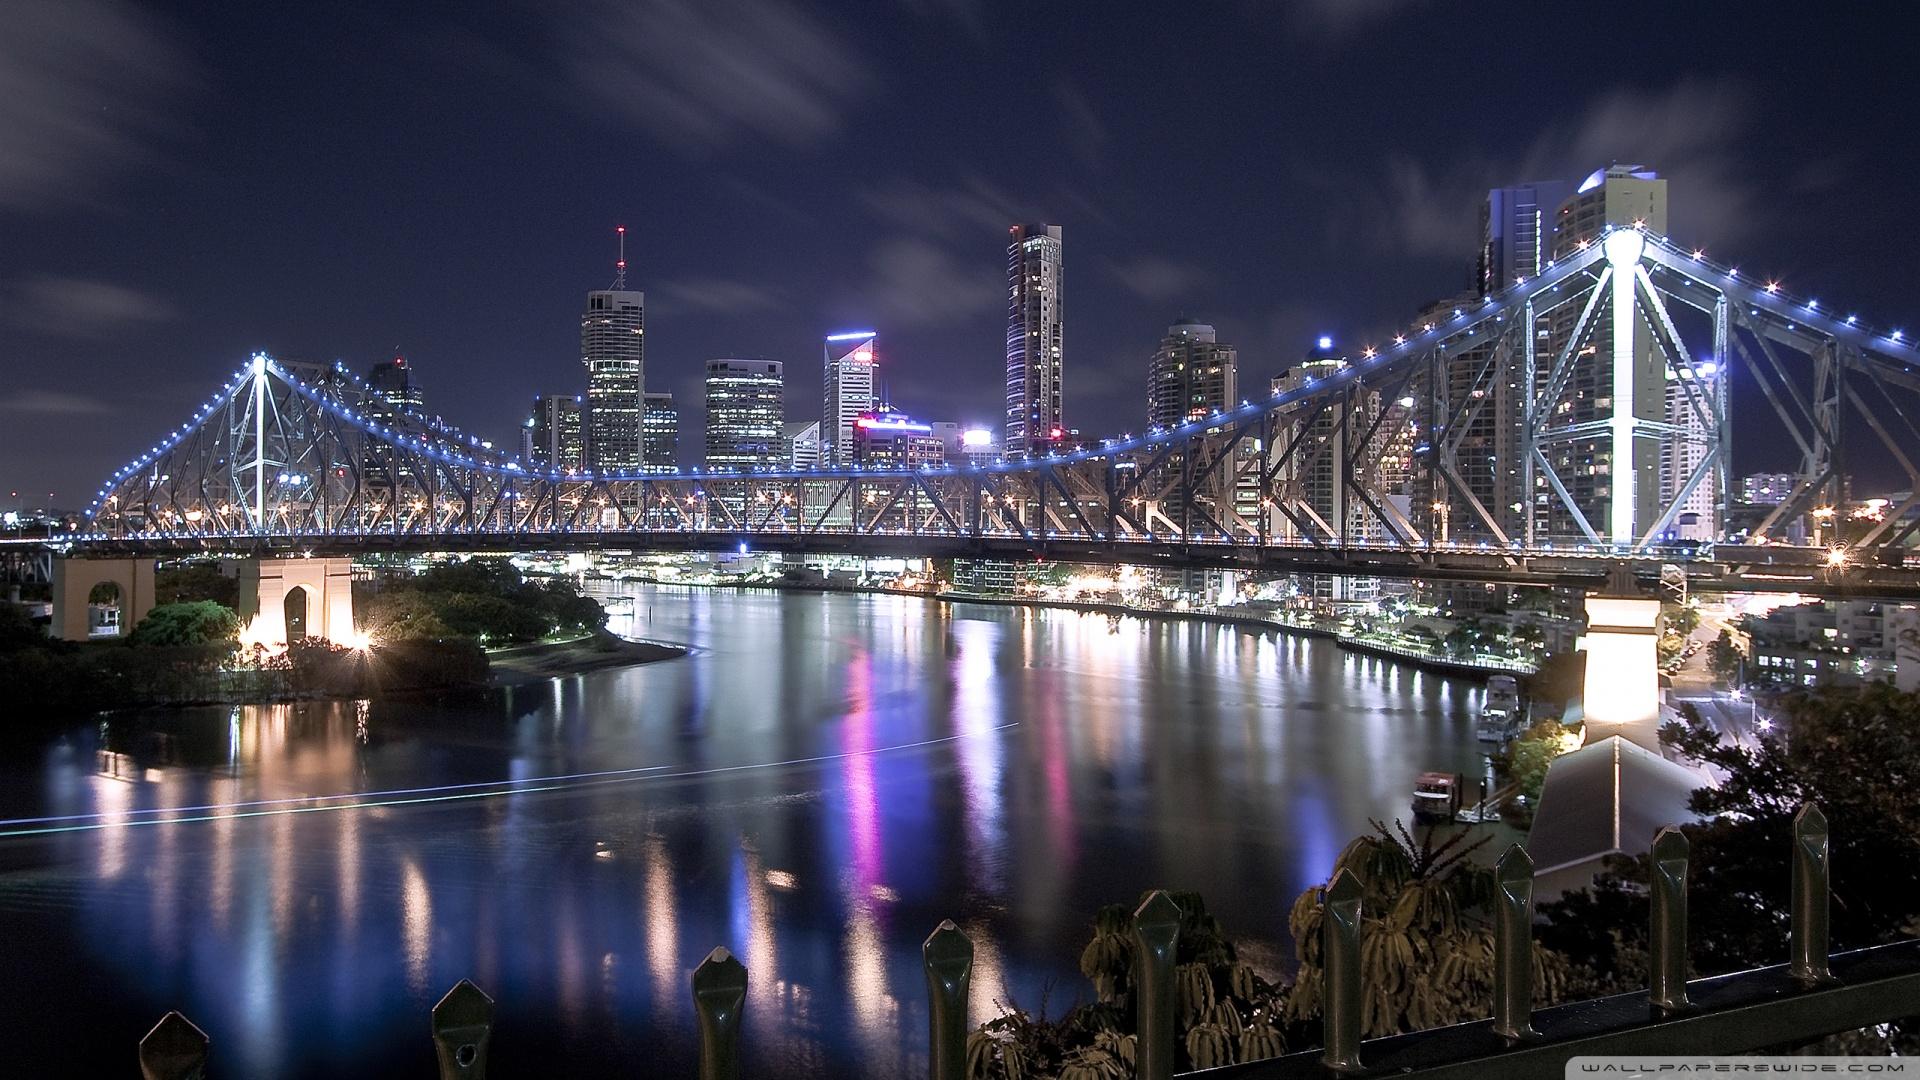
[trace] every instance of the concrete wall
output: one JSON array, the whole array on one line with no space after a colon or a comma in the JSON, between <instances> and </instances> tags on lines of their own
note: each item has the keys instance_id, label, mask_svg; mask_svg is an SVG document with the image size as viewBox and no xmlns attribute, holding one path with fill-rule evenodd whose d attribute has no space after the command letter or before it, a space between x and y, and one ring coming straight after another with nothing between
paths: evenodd
<instances>
[{"instance_id":1,"label":"concrete wall","mask_svg":"<svg viewBox=\"0 0 1920 1080\"><path fill-rule=\"evenodd\" d=\"M128 634L153 608L155 560L134 558L116 559L80 559L56 558L53 565L53 637L82 642L90 638L88 595L97 584L112 582L120 589L120 635Z\"/></svg>"},{"instance_id":2,"label":"concrete wall","mask_svg":"<svg viewBox=\"0 0 1920 1080\"><path fill-rule=\"evenodd\" d=\"M346 645L356 640L351 587L352 560L348 558L278 559L261 558L243 562L240 567L238 598L239 615L243 626L243 642L261 644L272 650L287 645L285 603L288 593L301 588L307 591L307 635Z\"/></svg>"}]
</instances>

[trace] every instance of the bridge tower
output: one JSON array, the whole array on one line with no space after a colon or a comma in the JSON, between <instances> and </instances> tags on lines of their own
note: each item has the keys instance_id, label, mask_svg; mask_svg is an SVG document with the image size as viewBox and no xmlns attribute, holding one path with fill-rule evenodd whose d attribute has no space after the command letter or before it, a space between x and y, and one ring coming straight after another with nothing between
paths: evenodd
<instances>
[{"instance_id":1,"label":"bridge tower","mask_svg":"<svg viewBox=\"0 0 1920 1080\"><path fill-rule=\"evenodd\" d=\"M324 638L336 644L347 645L359 641L354 621L351 585L352 559L337 558L256 558L242 562L239 577L238 612L243 628L243 641L276 649L307 638Z\"/></svg>"},{"instance_id":2,"label":"bridge tower","mask_svg":"<svg viewBox=\"0 0 1920 1080\"><path fill-rule=\"evenodd\" d=\"M1583 687L1583 707L1588 745L1616 734L1657 754L1660 749L1658 739L1659 709L1657 648L1661 602L1640 592L1626 563L1615 565L1607 586L1586 598L1587 629L1578 646L1587 654Z\"/></svg>"}]
</instances>

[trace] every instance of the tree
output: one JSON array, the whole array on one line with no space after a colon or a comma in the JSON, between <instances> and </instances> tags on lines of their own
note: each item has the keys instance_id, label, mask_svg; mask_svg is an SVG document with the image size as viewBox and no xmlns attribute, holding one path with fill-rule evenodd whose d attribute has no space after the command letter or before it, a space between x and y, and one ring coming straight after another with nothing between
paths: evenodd
<instances>
[{"instance_id":1,"label":"tree","mask_svg":"<svg viewBox=\"0 0 1920 1080\"><path fill-rule=\"evenodd\" d=\"M453 636L453 632L439 618L432 599L416 589L402 588L377 593L366 600L363 607L365 626L370 637L379 642L393 642L405 640L436 640Z\"/></svg>"},{"instance_id":2,"label":"tree","mask_svg":"<svg viewBox=\"0 0 1920 1080\"><path fill-rule=\"evenodd\" d=\"M46 644L49 638L32 620L27 608L20 605L0 601L0 653L14 652Z\"/></svg>"},{"instance_id":3,"label":"tree","mask_svg":"<svg viewBox=\"0 0 1920 1080\"><path fill-rule=\"evenodd\" d=\"M1703 971L1727 970L1785 958L1788 901L1786 868L1794 813L1804 804L1818 804L1829 824L1832 856L1832 939L1835 948L1861 947L1912 934L1920 917L1920 696L1878 683L1856 688L1830 687L1790 694L1780 702L1778 722L1786 737L1763 736L1757 749L1721 741L1717 733L1697 721L1666 726L1660 736L1682 754L1725 773L1721 785L1695 790L1689 806L1710 820L1687 829L1693 848L1691 901L1695 959Z\"/></svg>"},{"instance_id":4,"label":"tree","mask_svg":"<svg viewBox=\"0 0 1920 1080\"><path fill-rule=\"evenodd\" d=\"M155 603L168 604L203 600L216 602L230 609L237 609L238 591L238 578L221 573L217 563L195 562L157 570L155 576Z\"/></svg>"},{"instance_id":5,"label":"tree","mask_svg":"<svg viewBox=\"0 0 1920 1080\"><path fill-rule=\"evenodd\" d=\"M435 605L435 613L452 633L478 639L485 643L517 643L537 640L548 632L550 625L538 609L498 596L462 592L451 595Z\"/></svg>"},{"instance_id":6,"label":"tree","mask_svg":"<svg viewBox=\"0 0 1920 1080\"><path fill-rule=\"evenodd\" d=\"M1729 629L1723 627L1717 636L1709 644L1707 661L1709 669L1714 675L1724 679L1732 679L1739 671L1742 658Z\"/></svg>"},{"instance_id":7,"label":"tree","mask_svg":"<svg viewBox=\"0 0 1920 1080\"><path fill-rule=\"evenodd\" d=\"M139 646L191 646L236 642L240 628L238 618L231 609L212 601L194 601L158 605L136 626L130 638L132 643Z\"/></svg>"},{"instance_id":8,"label":"tree","mask_svg":"<svg viewBox=\"0 0 1920 1080\"><path fill-rule=\"evenodd\" d=\"M1485 839L1468 845L1466 832L1456 832L1436 844L1432 830L1416 841L1398 822L1393 832L1375 820L1375 835L1355 839L1336 860L1332 876L1351 869L1362 883L1360 946L1364 992L1362 1028L1365 1038L1452 1024L1486 1015L1492 991L1493 943L1489 916L1493 885L1491 871L1467 858ZM1299 968L1286 1000L1286 1018L1298 1024L1320 1015L1324 957L1321 950L1324 909L1314 888L1297 898L1289 922ZM1558 1001L1567 984L1568 964L1562 955L1537 947L1532 954L1536 998L1543 1003Z\"/></svg>"},{"instance_id":9,"label":"tree","mask_svg":"<svg viewBox=\"0 0 1920 1080\"><path fill-rule=\"evenodd\" d=\"M1531 805L1537 805L1549 767L1554 759L1568 750L1565 738L1569 729L1555 719L1535 722L1506 749L1506 772L1510 780L1516 782Z\"/></svg>"}]
</instances>

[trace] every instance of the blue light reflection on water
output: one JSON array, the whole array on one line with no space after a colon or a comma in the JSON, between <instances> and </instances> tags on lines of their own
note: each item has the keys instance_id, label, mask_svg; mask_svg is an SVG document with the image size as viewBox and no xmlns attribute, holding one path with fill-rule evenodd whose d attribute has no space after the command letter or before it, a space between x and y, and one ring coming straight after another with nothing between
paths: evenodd
<instances>
[{"instance_id":1,"label":"blue light reflection on water","mask_svg":"<svg viewBox=\"0 0 1920 1080\"><path fill-rule=\"evenodd\" d=\"M0 750L0 818L95 815L123 824L162 807L318 797L416 787L493 783L474 800L176 823L0 840L0 932L17 945L2 964L15 999L45 1003L52 1017L88 1013L84 1030L53 1021L21 1036L29 1060L58 1061L74 1075L123 1070L133 1041L166 1008L179 1007L210 1031L228 1076L376 1075L431 1070L425 1012L449 984L471 976L500 1002L497 1069L618 1075L645 1061L664 1073L689 1072L695 1045L686 978L712 946L725 944L751 968L747 1034L762 1075L900 1076L924 1068L925 1011L917 945L940 918L952 917L976 938L975 1019L1005 1002L1035 1007L1050 980L1054 1013L1084 994L1075 964L1093 909L1157 885L1196 889L1266 964L1284 960L1284 910L1370 817L1402 817L1413 774L1433 767L1479 772L1469 713L1478 694L1449 680L1342 653L1326 642L1258 636L1234 627L872 597L647 590L635 601L632 633L700 645L687 660L537 683L473 702L300 705L182 712L78 725L61 740ZM537 791L543 777L657 767L643 782Z\"/></svg>"}]
</instances>

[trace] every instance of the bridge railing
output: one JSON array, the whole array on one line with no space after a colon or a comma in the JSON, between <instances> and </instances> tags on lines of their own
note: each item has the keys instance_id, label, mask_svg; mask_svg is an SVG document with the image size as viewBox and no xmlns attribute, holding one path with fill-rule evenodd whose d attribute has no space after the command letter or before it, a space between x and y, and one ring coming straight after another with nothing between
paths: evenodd
<instances>
[{"instance_id":1,"label":"bridge railing","mask_svg":"<svg viewBox=\"0 0 1920 1080\"><path fill-rule=\"evenodd\" d=\"M1362 884L1351 869L1343 869L1322 892L1322 1049L1205 1070L1204 1076L1221 1080L1273 1080L1367 1073L1426 1078L1515 1078L1558 1075L1573 1055L1671 1053L1731 1054L1794 1043L1920 1014L1920 940L1829 955L1829 838L1825 818L1810 804L1794 817L1791 851L1789 963L1691 981L1687 977L1689 841L1675 826L1659 830L1652 851L1649 987L1644 991L1534 1010L1532 993L1533 863L1517 844L1495 865L1493 978L1488 1020L1362 1041L1366 974L1361 960ZM1133 915L1137 1080L1170 1080L1176 1074L1176 963L1182 911L1167 892L1154 891ZM971 1050L968 1016L974 945L951 921L944 921L922 945L929 1009L928 1075L934 1080L966 1080ZM726 948L715 948L693 972L690 985L700 1029L699 1080L738 1080L750 1055L740 1038L749 972ZM472 983L461 979L432 1010L429 1027L441 1080L484 1080L493 1033L494 1001ZM178 1012L170 1012L140 1041L139 1058L144 1080L201 1080L209 1063L210 1037Z\"/></svg>"}]
</instances>

